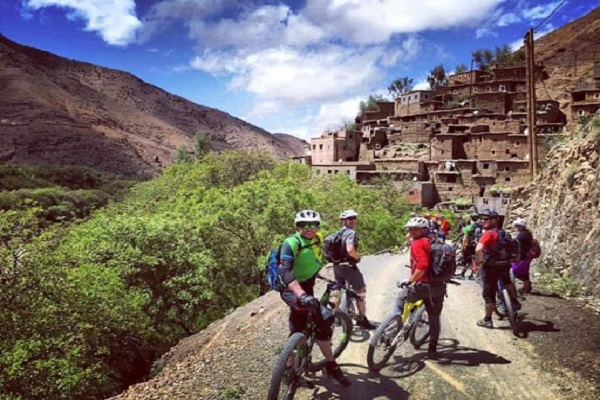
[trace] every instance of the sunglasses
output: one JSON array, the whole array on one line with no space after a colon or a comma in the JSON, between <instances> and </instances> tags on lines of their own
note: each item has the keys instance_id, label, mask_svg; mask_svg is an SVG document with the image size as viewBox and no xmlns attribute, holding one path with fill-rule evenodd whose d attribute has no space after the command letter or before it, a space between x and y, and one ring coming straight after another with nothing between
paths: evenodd
<instances>
[{"instance_id":1,"label":"sunglasses","mask_svg":"<svg viewBox=\"0 0 600 400\"><path fill-rule=\"evenodd\" d=\"M488 221L493 219L488 217L487 217L483 217L479 219L482 221Z\"/></svg>"},{"instance_id":2,"label":"sunglasses","mask_svg":"<svg viewBox=\"0 0 600 400\"><path fill-rule=\"evenodd\" d=\"M302 222L300 222L296 225L299 227L305 229L318 229L320 225L320 223Z\"/></svg>"},{"instance_id":3,"label":"sunglasses","mask_svg":"<svg viewBox=\"0 0 600 400\"><path fill-rule=\"evenodd\" d=\"M352 216L354 217L347 217L346 220L355 220L358 218L356 217Z\"/></svg>"}]
</instances>

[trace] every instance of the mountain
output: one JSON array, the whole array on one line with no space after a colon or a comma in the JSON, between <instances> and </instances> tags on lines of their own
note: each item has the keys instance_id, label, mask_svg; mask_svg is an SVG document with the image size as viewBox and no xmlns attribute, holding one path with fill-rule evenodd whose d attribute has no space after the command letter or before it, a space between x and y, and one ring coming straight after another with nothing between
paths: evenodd
<instances>
[{"instance_id":1,"label":"mountain","mask_svg":"<svg viewBox=\"0 0 600 400\"><path fill-rule=\"evenodd\" d=\"M593 61L600 61L600 8L596 8L587 15L571 22L551 32L536 40L534 44L535 58L535 63L543 63L549 76L542 86L538 85L536 91L538 98L551 98L560 102L562 110L570 118L571 91L577 82L592 80Z\"/></svg>"},{"instance_id":2,"label":"mountain","mask_svg":"<svg viewBox=\"0 0 600 400\"><path fill-rule=\"evenodd\" d=\"M196 104L145 82L129 73L67 59L54 54L18 44L0 35L0 159L5 162L68 164L88 166L101 171L130 176L152 176L171 161L177 149L184 145L190 148L195 132L209 132L214 150L249 148L265 151L281 159L303 153L303 141L284 135L275 135L219 110Z\"/></svg>"},{"instance_id":3,"label":"mountain","mask_svg":"<svg viewBox=\"0 0 600 400\"><path fill-rule=\"evenodd\" d=\"M308 148L309 144L308 142L295 136L283 133L274 133L274 134L280 142L285 143L288 148L293 149L295 156L301 156L305 154L305 149Z\"/></svg>"}]
</instances>

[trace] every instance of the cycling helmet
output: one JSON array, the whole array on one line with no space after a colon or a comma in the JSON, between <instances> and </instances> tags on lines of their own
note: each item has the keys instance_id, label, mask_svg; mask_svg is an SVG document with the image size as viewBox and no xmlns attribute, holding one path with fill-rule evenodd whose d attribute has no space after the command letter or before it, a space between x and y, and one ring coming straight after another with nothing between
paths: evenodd
<instances>
[{"instance_id":1,"label":"cycling helmet","mask_svg":"<svg viewBox=\"0 0 600 400\"><path fill-rule=\"evenodd\" d=\"M423 213L422 216L424 218L430 218L430 214L428 213Z\"/></svg>"},{"instance_id":2,"label":"cycling helmet","mask_svg":"<svg viewBox=\"0 0 600 400\"><path fill-rule=\"evenodd\" d=\"M320 214L317 212L313 210L302 210L296 214L294 221L296 224L300 222L321 222Z\"/></svg>"},{"instance_id":3,"label":"cycling helmet","mask_svg":"<svg viewBox=\"0 0 600 400\"><path fill-rule=\"evenodd\" d=\"M470 216L470 218L475 220L479 219L479 214L477 213L471 213Z\"/></svg>"},{"instance_id":4,"label":"cycling helmet","mask_svg":"<svg viewBox=\"0 0 600 400\"><path fill-rule=\"evenodd\" d=\"M493 218L497 219L499 216L499 214L495 211L488 209L484 209L480 214L479 212L479 217L484 217Z\"/></svg>"},{"instance_id":5,"label":"cycling helmet","mask_svg":"<svg viewBox=\"0 0 600 400\"><path fill-rule=\"evenodd\" d=\"M520 226L527 227L527 224L526 220L522 218L517 218L512 224L513 227Z\"/></svg>"},{"instance_id":6,"label":"cycling helmet","mask_svg":"<svg viewBox=\"0 0 600 400\"><path fill-rule=\"evenodd\" d=\"M428 228L429 226L429 222L427 219L420 217L410 218L409 220L406 224L405 227L409 228L413 227L424 228Z\"/></svg>"},{"instance_id":7,"label":"cycling helmet","mask_svg":"<svg viewBox=\"0 0 600 400\"><path fill-rule=\"evenodd\" d=\"M349 209L350 210L346 210L341 213L339 218L342 219L344 219L358 216L358 214L356 211Z\"/></svg>"}]
</instances>

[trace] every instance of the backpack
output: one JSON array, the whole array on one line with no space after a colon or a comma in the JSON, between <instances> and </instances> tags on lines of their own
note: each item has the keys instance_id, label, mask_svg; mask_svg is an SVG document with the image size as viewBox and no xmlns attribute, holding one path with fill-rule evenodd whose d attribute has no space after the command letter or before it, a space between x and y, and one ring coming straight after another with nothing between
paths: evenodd
<instances>
[{"instance_id":1,"label":"backpack","mask_svg":"<svg viewBox=\"0 0 600 400\"><path fill-rule=\"evenodd\" d=\"M487 256L486 264L492 266L499 265L497 266L507 265L513 262L520 261L520 243L511 237L509 233L501 229L494 230L498 233L498 240L491 250L491 253Z\"/></svg>"},{"instance_id":2,"label":"backpack","mask_svg":"<svg viewBox=\"0 0 600 400\"><path fill-rule=\"evenodd\" d=\"M532 241L532 246L528 255L534 259L539 258L541 255L541 246L538 240L534 238Z\"/></svg>"},{"instance_id":3,"label":"backpack","mask_svg":"<svg viewBox=\"0 0 600 400\"><path fill-rule=\"evenodd\" d=\"M438 240L431 241L430 250L430 257L431 263L429 277L429 282L446 282L455 276L456 268L456 254L453 246Z\"/></svg>"},{"instance_id":4,"label":"backpack","mask_svg":"<svg viewBox=\"0 0 600 400\"><path fill-rule=\"evenodd\" d=\"M266 280L269 285L271 289L279 292L283 291L287 289L287 285L283 281L279 275L278 269L280 262L281 250L283 243L271 250L269 254L267 259L267 263L265 268L266 276ZM300 246L300 241L294 236L293 236L298 242L299 248L296 254L300 252L303 249Z\"/></svg>"},{"instance_id":5,"label":"backpack","mask_svg":"<svg viewBox=\"0 0 600 400\"><path fill-rule=\"evenodd\" d=\"M342 232L341 230L327 236L324 241L324 251L325 259L329 262L337 263L342 262L347 260L347 252L343 244L342 239Z\"/></svg>"}]
</instances>

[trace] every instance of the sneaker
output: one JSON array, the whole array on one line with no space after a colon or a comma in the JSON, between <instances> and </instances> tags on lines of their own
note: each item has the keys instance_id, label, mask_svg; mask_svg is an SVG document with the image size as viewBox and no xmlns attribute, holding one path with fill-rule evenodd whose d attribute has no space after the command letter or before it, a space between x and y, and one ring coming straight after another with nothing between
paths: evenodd
<instances>
[{"instance_id":1,"label":"sneaker","mask_svg":"<svg viewBox=\"0 0 600 400\"><path fill-rule=\"evenodd\" d=\"M335 362L326 362L324 373L327 377L335 382L344 386L348 386L351 385L351 381L346 377L344 375L339 365Z\"/></svg>"},{"instance_id":2,"label":"sneaker","mask_svg":"<svg viewBox=\"0 0 600 400\"><path fill-rule=\"evenodd\" d=\"M490 329L493 328L493 323L491 319L490 320L486 320L485 318L478 321L477 322L477 326L488 328Z\"/></svg>"},{"instance_id":3,"label":"sneaker","mask_svg":"<svg viewBox=\"0 0 600 400\"><path fill-rule=\"evenodd\" d=\"M357 325L362 328L368 330L375 330L377 327L370 323L368 319L366 317L362 317L357 321Z\"/></svg>"},{"instance_id":4,"label":"sneaker","mask_svg":"<svg viewBox=\"0 0 600 400\"><path fill-rule=\"evenodd\" d=\"M500 317L502 318L502 316L505 316L507 315L507 310L504 304L499 304L497 307L498 312L503 315Z\"/></svg>"}]
</instances>

